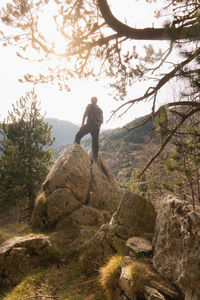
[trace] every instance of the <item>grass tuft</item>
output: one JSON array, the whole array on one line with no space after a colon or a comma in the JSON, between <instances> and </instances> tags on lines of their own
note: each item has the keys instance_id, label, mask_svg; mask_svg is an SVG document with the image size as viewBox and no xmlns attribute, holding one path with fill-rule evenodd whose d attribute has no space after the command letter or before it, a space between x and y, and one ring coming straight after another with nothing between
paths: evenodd
<instances>
[{"instance_id":1,"label":"grass tuft","mask_svg":"<svg viewBox=\"0 0 200 300\"><path fill-rule=\"evenodd\" d=\"M46 224L47 220L46 221L47 216L46 201L46 197L44 192L43 192L39 194L36 199L35 209L34 213L34 217L32 221L32 227L36 229L39 228L46 228Z\"/></svg>"},{"instance_id":2,"label":"grass tuft","mask_svg":"<svg viewBox=\"0 0 200 300\"><path fill-rule=\"evenodd\" d=\"M111 257L106 265L100 268L100 280L99 280L101 285L105 291L106 296L108 300L112 300L113 298L114 292L116 288L118 285L118 280L120 275L121 267L125 259L124 256L117 255L112 257Z\"/></svg>"},{"instance_id":3,"label":"grass tuft","mask_svg":"<svg viewBox=\"0 0 200 300\"><path fill-rule=\"evenodd\" d=\"M144 287L147 282L152 276L153 274L145 264L137 262L134 262L129 265L129 274L131 282L132 291L135 292L143 292L144 288Z\"/></svg>"}]
</instances>

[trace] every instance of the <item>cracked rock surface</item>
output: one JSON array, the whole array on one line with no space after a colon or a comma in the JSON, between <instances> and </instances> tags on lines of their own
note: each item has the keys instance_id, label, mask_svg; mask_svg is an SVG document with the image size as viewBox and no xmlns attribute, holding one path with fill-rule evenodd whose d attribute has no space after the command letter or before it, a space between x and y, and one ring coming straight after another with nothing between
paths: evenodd
<instances>
[{"instance_id":1,"label":"cracked rock surface","mask_svg":"<svg viewBox=\"0 0 200 300\"><path fill-rule=\"evenodd\" d=\"M122 191L116 184L113 175L99 154L98 162L91 164L89 155L85 152L81 146L75 144L65 150L52 167L43 184L39 195L36 200L35 207L32 219L32 223L33 227L44 228L56 227L67 226L70 222L74 224L91 225L100 225L108 221L109 215L115 211L118 205L122 195Z\"/></svg>"},{"instance_id":2,"label":"cracked rock surface","mask_svg":"<svg viewBox=\"0 0 200 300\"><path fill-rule=\"evenodd\" d=\"M187 300L200 299L200 214L198 210L193 211L192 206L186 202L178 200L174 197L169 197L161 201L160 208L158 212L158 216L156 221L155 232L153 242L154 251L153 262L155 268L159 273L177 284L177 285L181 290Z\"/></svg>"},{"instance_id":3,"label":"cracked rock surface","mask_svg":"<svg viewBox=\"0 0 200 300\"><path fill-rule=\"evenodd\" d=\"M82 268L85 273L89 274L93 272L106 262L108 257L116 253L121 253L128 254L128 249L126 246L126 240L134 236L141 237L151 237L153 233L154 226L156 218L156 213L154 208L152 204L144 198L136 194L129 192L125 192L119 204L117 211L113 215L110 222L111 223L103 224L90 241L88 246L83 256Z\"/></svg>"}]
</instances>

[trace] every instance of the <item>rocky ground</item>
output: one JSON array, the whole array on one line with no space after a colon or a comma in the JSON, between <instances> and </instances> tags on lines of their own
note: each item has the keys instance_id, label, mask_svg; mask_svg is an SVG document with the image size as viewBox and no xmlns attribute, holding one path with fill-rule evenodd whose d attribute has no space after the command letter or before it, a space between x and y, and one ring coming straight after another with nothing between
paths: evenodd
<instances>
[{"instance_id":1,"label":"rocky ground","mask_svg":"<svg viewBox=\"0 0 200 300\"><path fill-rule=\"evenodd\" d=\"M15 230L11 239L2 238L0 248L0 271L1 299L8 300L18 299L22 300L33 299L98 300L102 299L115 300L160 300L175 299L196 300L200 299L199 240L199 233L200 215L198 211L193 211L190 205L174 198L159 199L159 205L156 210L151 202L136 194L122 191L117 185L109 169L101 157L97 163L91 164L89 155L78 145L73 145L64 152L54 165L47 177L36 200L35 208L32 220L32 226L21 236L16 237ZM109 274L106 285L100 286L100 270L109 264L110 259L119 255L122 263L113 271Z\"/></svg>"}]
</instances>

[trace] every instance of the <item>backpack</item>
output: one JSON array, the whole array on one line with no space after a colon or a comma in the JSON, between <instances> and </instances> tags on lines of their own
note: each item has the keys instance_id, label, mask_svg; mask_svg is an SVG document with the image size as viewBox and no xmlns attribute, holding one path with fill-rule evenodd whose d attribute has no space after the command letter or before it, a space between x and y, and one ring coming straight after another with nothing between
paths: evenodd
<instances>
[{"instance_id":1,"label":"backpack","mask_svg":"<svg viewBox=\"0 0 200 300\"><path fill-rule=\"evenodd\" d=\"M103 123L103 112L99 106L97 105L91 104L90 108L88 112L88 121L91 122L95 122L101 124Z\"/></svg>"}]
</instances>

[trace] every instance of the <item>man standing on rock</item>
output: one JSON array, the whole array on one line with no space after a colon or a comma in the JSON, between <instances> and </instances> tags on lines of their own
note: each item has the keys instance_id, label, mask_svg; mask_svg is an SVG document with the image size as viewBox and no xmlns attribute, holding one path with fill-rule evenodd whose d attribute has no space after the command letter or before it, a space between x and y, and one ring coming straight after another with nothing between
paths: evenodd
<instances>
[{"instance_id":1,"label":"man standing on rock","mask_svg":"<svg viewBox=\"0 0 200 300\"><path fill-rule=\"evenodd\" d=\"M87 134L90 133L92 137L92 155L93 161L97 161L98 157L99 143L99 134L101 125L103 122L103 113L101 109L97 104L97 97L92 97L91 99L91 103L87 106L82 119L82 123L80 128L78 132L75 137L75 143L80 144L81 138ZM86 118L87 120L86 124L85 125Z\"/></svg>"}]
</instances>

